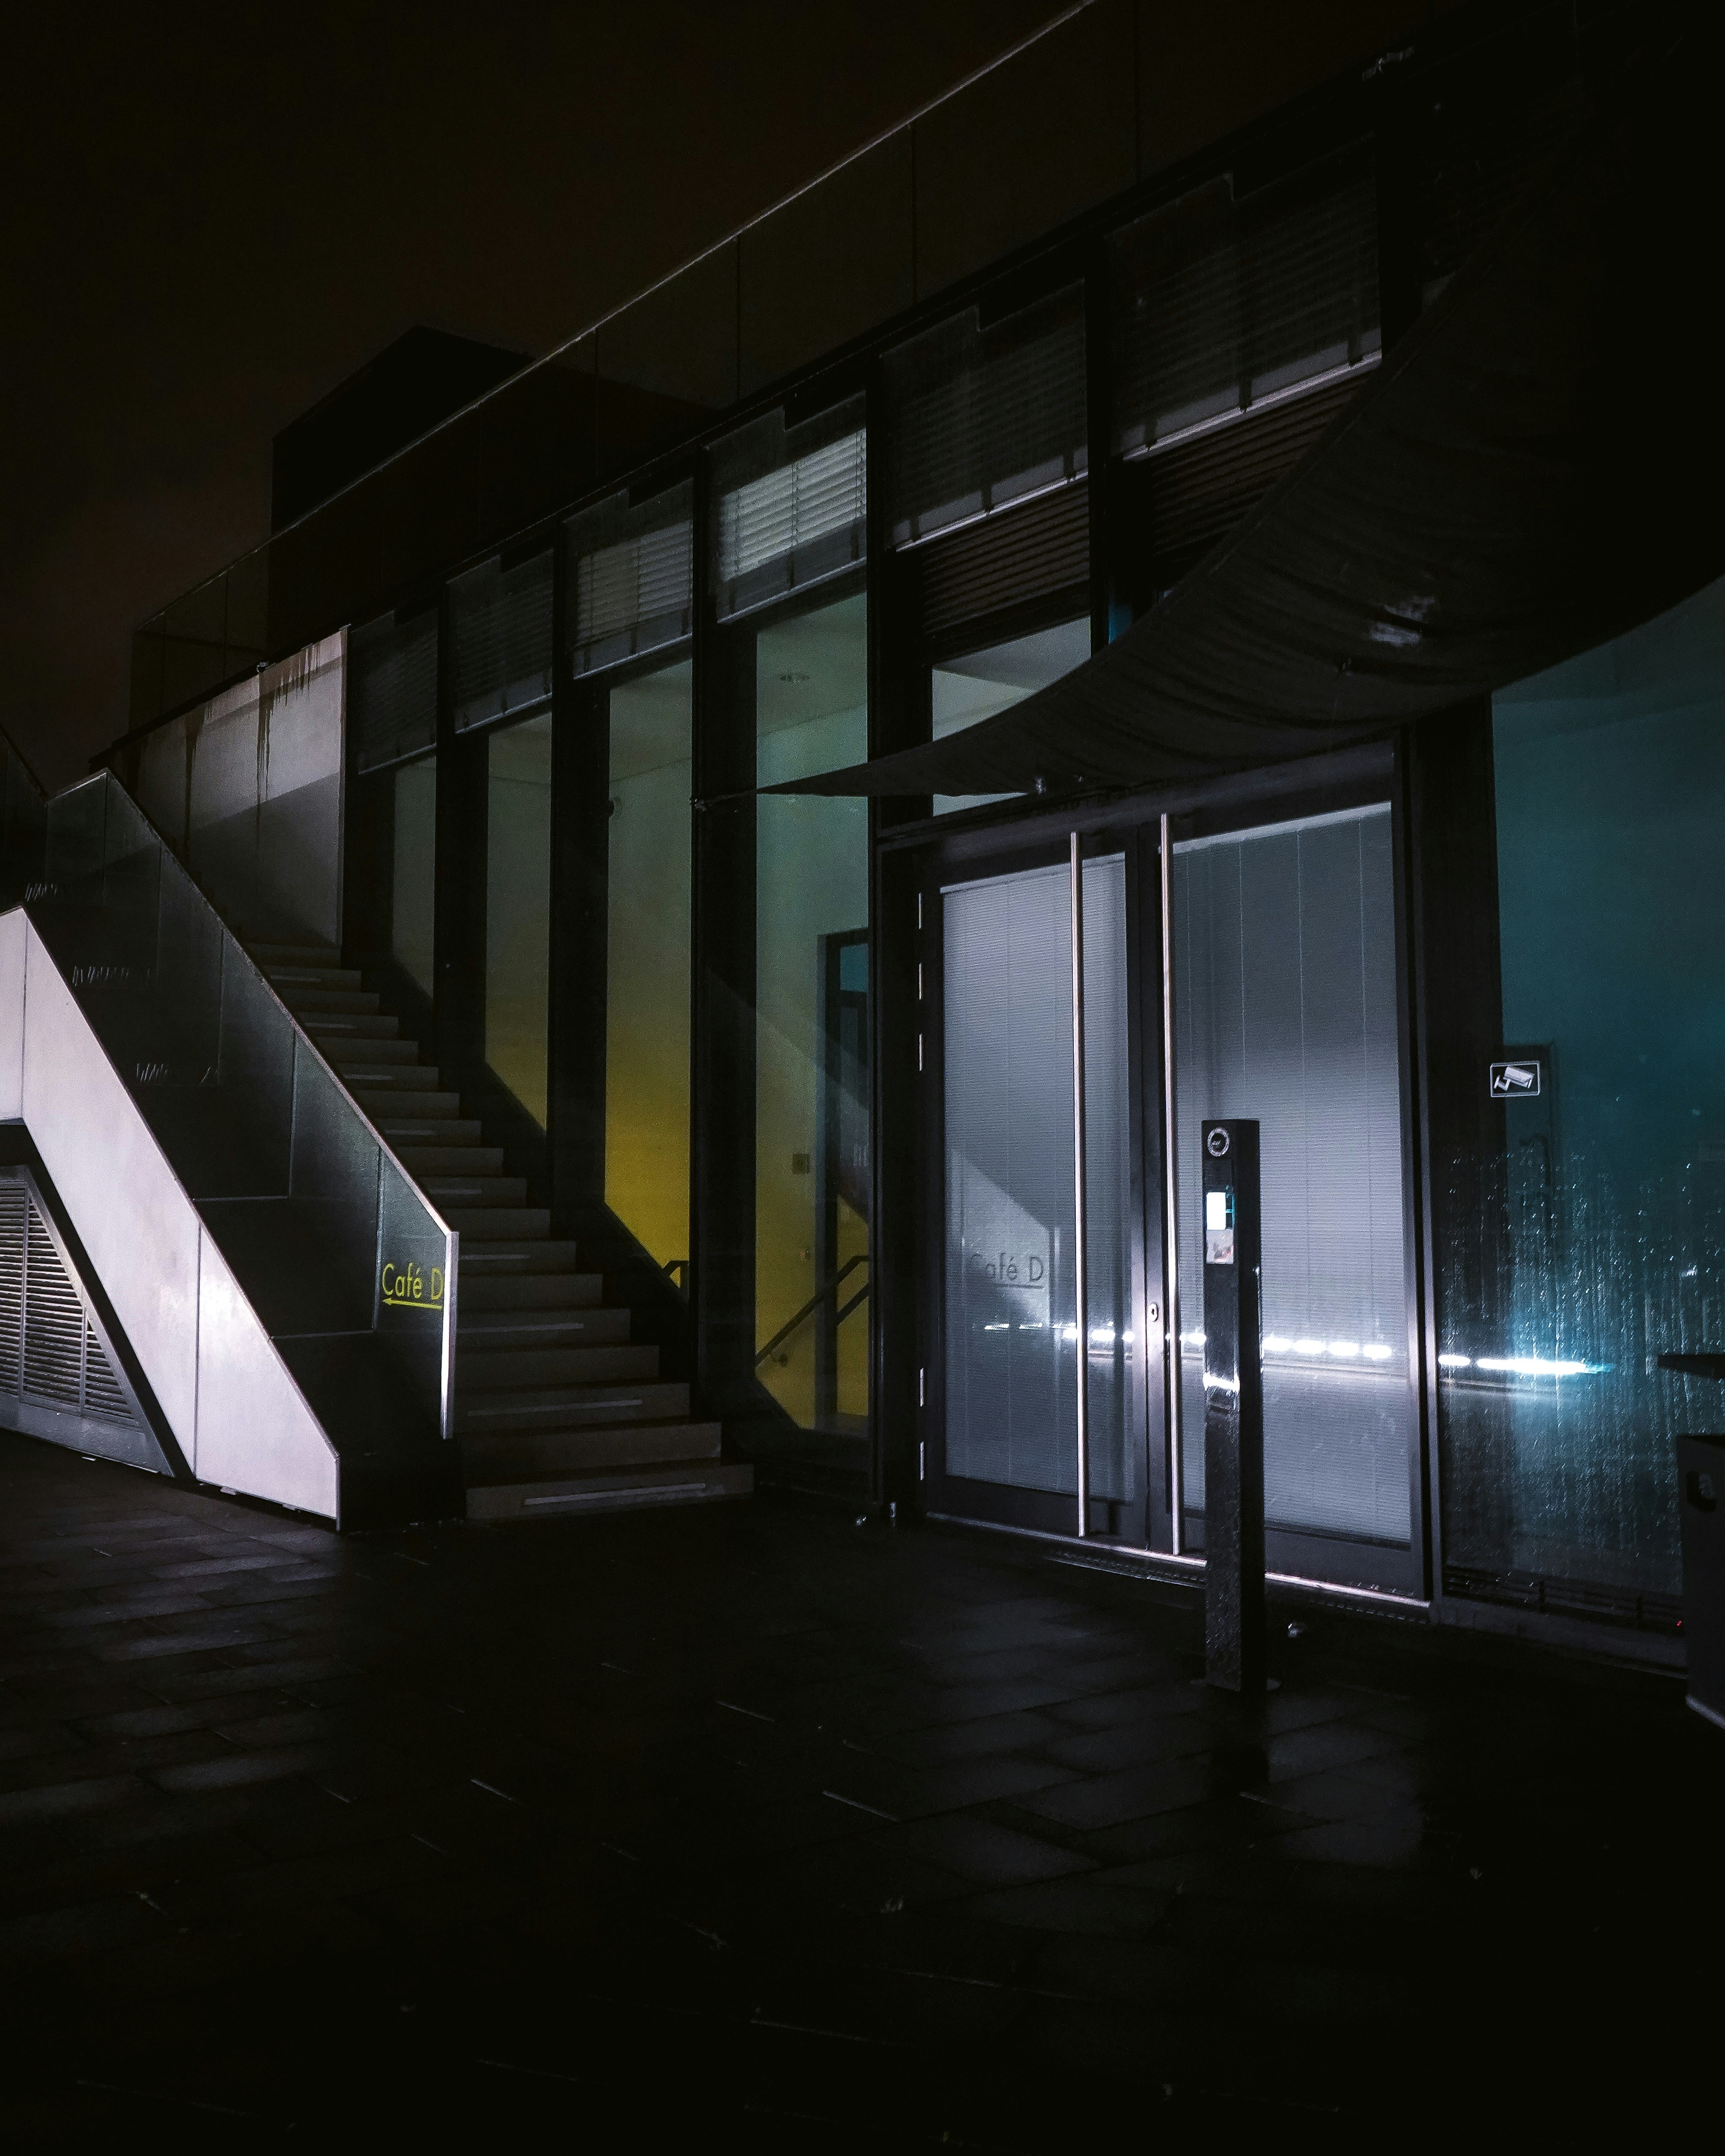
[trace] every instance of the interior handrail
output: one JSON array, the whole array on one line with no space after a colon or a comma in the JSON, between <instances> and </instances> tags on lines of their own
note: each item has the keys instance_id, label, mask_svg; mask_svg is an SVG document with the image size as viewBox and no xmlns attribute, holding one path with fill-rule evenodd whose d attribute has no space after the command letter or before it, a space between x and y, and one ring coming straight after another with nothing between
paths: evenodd
<instances>
[{"instance_id":1,"label":"interior handrail","mask_svg":"<svg viewBox=\"0 0 1725 2156\"><path fill-rule=\"evenodd\" d=\"M869 1252L855 1253L756 1354L754 1367L758 1368L793 1333L827 1301L834 1297L839 1286L857 1266L869 1263ZM839 1312L834 1323L841 1323L869 1295L866 1284Z\"/></svg>"}]
</instances>

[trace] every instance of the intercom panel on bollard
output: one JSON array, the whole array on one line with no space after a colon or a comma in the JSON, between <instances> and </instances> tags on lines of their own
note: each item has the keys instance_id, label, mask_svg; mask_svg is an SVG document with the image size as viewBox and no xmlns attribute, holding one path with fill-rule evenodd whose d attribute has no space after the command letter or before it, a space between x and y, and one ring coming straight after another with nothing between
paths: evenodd
<instances>
[{"instance_id":1,"label":"intercom panel on bollard","mask_svg":"<svg viewBox=\"0 0 1725 2156\"><path fill-rule=\"evenodd\" d=\"M1211 1684L1237 1692L1261 1692L1266 1682L1264 1439L1261 1350L1261 1246L1259 1123L1235 1119L1203 1124L1204 1274L1206 1677Z\"/></svg>"}]
</instances>

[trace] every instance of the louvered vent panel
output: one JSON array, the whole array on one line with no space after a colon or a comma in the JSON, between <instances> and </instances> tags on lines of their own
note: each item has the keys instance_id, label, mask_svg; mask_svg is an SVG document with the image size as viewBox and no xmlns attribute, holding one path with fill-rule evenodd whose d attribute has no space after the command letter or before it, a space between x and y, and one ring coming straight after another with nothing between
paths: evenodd
<instances>
[{"instance_id":1,"label":"louvered vent panel","mask_svg":"<svg viewBox=\"0 0 1725 2156\"><path fill-rule=\"evenodd\" d=\"M85 1324L84 1412L87 1415L116 1422L131 1422L133 1419L131 1406L99 1336L86 1317Z\"/></svg>"},{"instance_id":2,"label":"louvered vent panel","mask_svg":"<svg viewBox=\"0 0 1725 2156\"><path fill-rule=\"evenodd\" d=\"M1351 398L1363 377L1356 372L1293 399L1266 407L1153 456L1149 460L1150 518L1153 557L1153 583L1160 594L1209 547L1236 526L1272 485L1289 471Z\"/></svg>"},{"instance_id":3,"label":"louvered vent panel","mask_svg":"<svg viewBox=\"0 0 1725 2156\"><path fill-rule=\"evenodd\" d=\"M362 773L382 768L434 747L437 728L437 619L428 612L401 625L392 613L357 629L351 640L348 720L354 767Z\"/></svg>"},{"instance_id":4,"label":"louvered vent panel","mask_svg":"<svg viewBox=\"0 0 1725 2156\"><path fill-rule=\"evenodd\" d=\"M506 570L498 557L454 579L449 586L454 726L459 732L529 708L548 699L552 690L552 557L550 549Z\"/></svg>"},{"instance_id":5,"label":"louvered vent panel","mask_svg":"<svg viewBox=\"0 0 1725 2156\"><path fill-rule=\"evenodd\" d=\"M27 1396L76 1411L81 1404L85 1318L84 1306L61 1262L59 1253L33 1204L28 1208L28 1284L23 1335L23 1390Z\"/></svg>"},{"instance_id":6,"label":"louvered vent panel","mask_svg":"<svg viewBox=\"0 0 1725 2156\"><path fill-rule=\"evenodd\" d=\"M920 583L920 613L924 638L940 638L959 625L1087 581L1089 573L1088 485L1080 483L919 547L910 558Z\"/></svg>"},{"instance_id":7,"label":"louvered vent panel","mask_svg":"<svg viewBox=\"0 0 1725 2156\"><path fill-rule=\"evenodd\" d=\"M0 1392L16 1394L20 1387L23 1363L23 1335L25 1296L25 1254L28 1228L28 1200L23 1188L15 1182L0 1181Z\"/></svg>"}]
</instances>

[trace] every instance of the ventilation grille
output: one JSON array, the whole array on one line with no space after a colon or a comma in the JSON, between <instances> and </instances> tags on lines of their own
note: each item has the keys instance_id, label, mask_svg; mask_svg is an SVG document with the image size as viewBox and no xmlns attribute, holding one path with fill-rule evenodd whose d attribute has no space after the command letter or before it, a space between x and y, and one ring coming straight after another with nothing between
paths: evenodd
<instances>
[{"instance_id":1,"label":"ventilation grille","mask_svg":"<svg viewBox=\"0 0 1725 2156\"><path fill-rule=\"evenodd\" d=\"M1153 588L1159 597L1213 544L1234 529L1268 490L1295 465L1355 393L1363 376L1358 371L1301 395L1241 415L1231 423L1153 454L1147 461Z\"/></svg>"},{"instance_id":2,"label":"ventilation grille","mask_svg":"<svg viewBox=\"0 0 1725 2156\"><path fill-rule=\"evenodd\" d=\"M0 1180L0 1393L17 1395L21 1386L26 1286L26 1249L28 1200L23 1187L13 1180Z\"/></svg>"},{"instance_id":3,"label":"ventilation grille","mask_svg":"<svg viewBox=\"0 0 1725 2156\"><path fill-rule=\"evenodd\" d=\"M0 1178L0 1398L116 1425L139 1428L137 1413L42 1214L21 1178Z\"/></svg>"},{"instance_id":4,"label":"ventilation grille","mask_svg":"<svg viewBox=\"0 0 1725 2156\"><path fill-rule=\"evenodd\" d=\"M942 639L956 627L1072 587L1086 586L1089 574L1088 486L1081 483L958 531L917 550L909 559L920 585L920 617L924 639ZM1081 602L1081 611L1088 611L1087 591Z\"/></svg>"},{"instance_id":5,"label":"ventilation grille","mask_svg":"<svg viewBox=\"0 0 1725 2156\"><path fill-rule=\"evenodd\" d=\"M1009 505L1067 485L1086 473L1088 450L1085 326L1081 288L1074 286L985 327L974 307L888 354L886 363L891 452L890 516L893 546L913 545Z\"/></svg>"},{"instance_id":6,"label":"ventilation grille","mask_svg":"<svg viewBox=\"0 0 1725 2156\"><path fill-rule=\"evenodd\" d=\"M498 557L452 580L449 587L452 647L454 723L458 732L531 707L549 699L552 689L552 555L548 549L506 570Z\"/></svg>"},{"instance_id":7,"label":"ventilation grille","mask_svg":"<svg viewBox=\"0 0 1725 2156\"><path fill-rule=\"evenodd\" d=\"M1115 311L1118 323L1115 446L1127 457L1189 435L1230 415L1346 372L1381 351L1374 182L1355 159L1236 204L1226 178L1127 228L1112 247Z\"/></svg>"},{"instance_id":8,"label":"ventilation grille","mask_svg":"<svg viewBox=\"0 0 1725 2156\"><path fill-rule=\"evenodd\" d=\"M82 1404L85 1325L83 1305L67 1276L34 1204L30 1205L28 1220L23 1387L24 1394L48 1404L78 1409Z\"/></svg>"},{"instance_id":9,"label":"ventilation grille","mask_svg":"<svg viewBox=\"0 0 1725 2156\"><path fill-rule=\"evenodd\" d=\"M437 731L437 621L434 613L426 613L401 625L391 613L357 629L351 640L348 721L353 767L360 773L382 768L434 747Z\"/></svg>"}]
</instances>

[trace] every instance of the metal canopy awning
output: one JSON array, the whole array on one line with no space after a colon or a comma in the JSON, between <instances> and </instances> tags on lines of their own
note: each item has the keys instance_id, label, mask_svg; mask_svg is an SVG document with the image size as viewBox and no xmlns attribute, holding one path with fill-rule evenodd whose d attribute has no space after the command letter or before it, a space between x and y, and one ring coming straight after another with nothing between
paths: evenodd
<instances>
[{"instance_id":1,"label":"metal canopy awning","mask_svg":"<svg viewBox=\"0 0 1725 2156\"><path fill-rule=\"evenodd\" d=\"M1332 748L1489 692L1597 644L1662 611L1725 572L1725 434L1715 372L1713 255L1722 186L1712 141L1717 33L1693 24L1573 142L1557 170L1464 267L1296 470L1152 612L1076 670L1007 711L939 742L763 790L839 796L1063 792L1162 783L1266 764Z\"/></svg>"}]
</instances>

